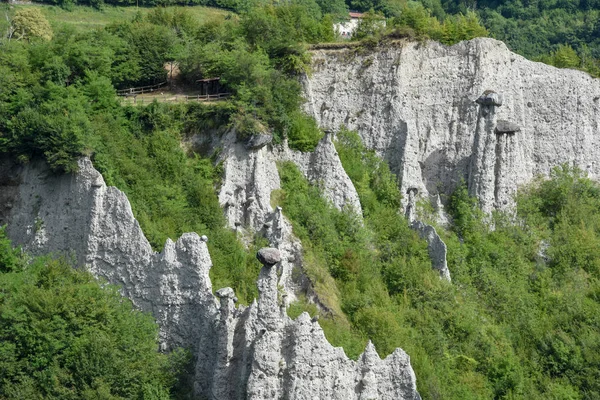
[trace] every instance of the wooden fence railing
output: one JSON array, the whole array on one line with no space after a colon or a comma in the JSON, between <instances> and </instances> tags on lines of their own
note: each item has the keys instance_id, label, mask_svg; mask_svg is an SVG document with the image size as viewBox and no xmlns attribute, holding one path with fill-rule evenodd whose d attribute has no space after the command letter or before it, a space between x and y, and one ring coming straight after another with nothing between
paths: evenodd
<instances>
[{"instance_id":1,"label":"wooden fence railing","mask_svg":"<svg viewBox=\"0 0 600 400\"><path fill-rule=\"evenodd\" d=\"M142 97L138 98L134 95L125 97L121 99L122 102L130 104L139 104L137 105L149 104L156 100L158 102L176 102L199 101L213 101L227 99L230 95L230 93L218 93L220 94L208 95L167 95L147 97Z\"/></svg>"},{"instance_id":2,"label":"wooden fence railing","mask_svg":"<svg viewBox=\"0 0 600 400\"><path fill-rule=\"evenodd\" d=\"M147 86L117 90L117 95L120 96L127 96L125 97L132 96L138 94L151 93L156 91L167 84L167 81L158 84Z\"/></svg>"}]
</instances>

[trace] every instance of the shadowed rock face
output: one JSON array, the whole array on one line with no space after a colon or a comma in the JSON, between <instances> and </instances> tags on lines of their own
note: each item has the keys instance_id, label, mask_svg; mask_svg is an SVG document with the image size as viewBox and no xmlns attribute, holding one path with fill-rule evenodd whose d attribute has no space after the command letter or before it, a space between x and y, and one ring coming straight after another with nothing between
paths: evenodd
<instances>
[{"instance_id":1,"label":"shadowed rock face","mask_svg":"<svg viewBox=\"0 0 600 400\"><path fill-rule=\"evenodd\" d=\"M409 188L406 195L408 199L405 214L411 228L417 232L421 238L427 241L428 247L428 252L431 260L432 268L438 271L441 278L451 282L451 277L447 262L447 247L433 226L425 223L416 219L416 197L419 191L415 188Z\"/></svg>"},{"instance_id":2,"label":"shadowed rock face","mask_svg":"<svg viewBox=\"0 0 600 400\"><path fill-rule=\"evenodd\" d=\"M520 131L520 127L516 124L512 122L503 120L498 120L496 125L495 132L497 134L513 134Z\"/></svg>"},{"instance_id":3,"label":"shadowed rock face","mask_svg":"<svg viewBox=\"0 0 600 400\"><path fill-rule=\"evenodd\" d=\"M256 150L261 148L271 143L273 138L272 135L260 134L255 134L250 137L245 143L245 147L250 150Z\"/></svg>"},{"instance_id":4,"label":"shadowed rock face","mask_svg":"<svg viewBox=\"0 0 600 400\"><path fill-rule=\"evenodd\" d=\"M250 307L235 306L236 298L232 288L219 289L213 296L209 272L212 263L205 243L211 238L202 238L194 233L183 234L175 243L168 239L162 252L153 252L131 211L130 205L125 195L115 188L106 186L100 174L84 158L78 174L55 176L42 163L21 167L5 162L0 163L0 176L10 177L0 181L0 191L11 206L1 212L0 219L8 225L8 234L14 243L37 255L50 252L71 254L79 266L84 266L97 276L121 287L122 293L132 299L137 307L153 313L159 324L161 347L166 349L182 346L191 348L195 356L195 392L202 397L210 399L326 399L418 399L414 375L408 355L399 349L381 361L371 343L357 362L348 359L341 348L335 348L328 343L319 325L305 313L295 320L288 318L278 288L281 254L278 249L262 249L260 258L265 264L257 283L260 296ZM284 237L286 227L276 220L281 210L275 210L274 237Z\"/></svg>"},{"instance_id":5,"label":"shadowed rock face","mask_svg":"<svg viewBox=\"0 0 600 400\"><path fill-rule=\"evenodd\" d=\"M511 208L510 198L518 185L528 182L537 174L547 174L552 167L565 162L577 165L596 179L600 177L600 81L580 71L559 69L527 60L509 51L501 41L479 38L449 47L436 43L400 43L378 48L374 52L358 55L353 49L313 50L313 73L303 81L307 111L316 118L322 128L337 131L342 124L358 131L366 146L375 150L389 161L393 172L400 178L402 193L414 186L424 198L450 194L461 180L477 182L475 190L482 193L480 203L487 212L495 208ZM499 131L498 139L476 134L481 108L495 107L493 119L499 123L481 131L496 135L495 128ZM520 128L518 135L514 125L507 130L501 121L509 121ZM475 154L478 139L483 151ZM488 154L491 158L475 160Z\"/></svg>"}]
</instances>

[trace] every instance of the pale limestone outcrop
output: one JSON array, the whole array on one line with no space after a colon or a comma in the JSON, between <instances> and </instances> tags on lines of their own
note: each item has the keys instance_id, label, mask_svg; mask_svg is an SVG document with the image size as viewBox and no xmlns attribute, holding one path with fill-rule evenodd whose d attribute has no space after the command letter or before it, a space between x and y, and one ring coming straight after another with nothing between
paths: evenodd
<instances>
[{"instance_id":1,"label":"pale limestone outcrop","mask_svg":"<svg viewBox=\"0 0 600 400\"><path fill-rule=\"evenodd\" d=\"M283 214L281 207L277 206L273 212L269 214L265 223L263 233L269 241L270 246L279 250L281 261L277 264L279 280L279 284L285 294L284 302L288 305L292 302L297 299L296 293L303 293L307 294L308 299L319 306L324 309L313 292L311 284L303 271L303 251L301 242L293 233L292 225Z\"/></svg>"},{"instance_id":2,"label":"pale limestone outcrop","mask_svg":"<svg viewBox=\"0 0 600 400\"><path fill-rule=\"evenodd\" d=\"M271 201L271 192L280 188L280 182L276 163L277 159L273 157L269 147L265 146L255 149L248 149L243 142L238 140L234 131L229 131L214 145L221 148L219 159L223 166L222 184L219 193L219 201L223 209L227 220L230 227L239 229L248 228L257 232L261 230L268 216L272 212Z\"/></svg>"},{"instance_id":3,"label":"pale limestone outcrop","mask_svg":"<svg viewBox=\"0 0 600 400\"><path fill-rule=\"evenodd\" d=\"M295 321L287 317L277 289L277 267L265 263L258 280L259 300L248 307L236 307L230 295L221 297L221 316L218 330L223 344L219 344L218 365L215 374L223 384L215 385L220 390L211 392L214 399L271 399L275 398L294 399L338 399L342 400L361 399L420 399L415 386L415 377L411 367L409 357L399 349L381 361L371 342L357 362L348 359L341 348L334 348L327 341L317 321L304 312Z\"/></svg>"},{"instance_id":4,"label":"pale limestone outcrop","mask_svg":"<svg viewBox=\"0 0 600 400\"><path fill-rule=\"evenodd\" d=\"M261 272L258 282L260 298L248 307L235 307L235 294L231 288L220 289L213 295L208 273L211 265L206 243L209 238L192 233L185 234L175 242L168 240L162 253L154 253L133 216L127 197L115 188L106 186L100 175L85 158L79 165L79 174L53 176L42 163L22 167L6 162L0 163L0 192L8 205L0 214L0 222L8 224L8 235L15 242L34 254L51 252L71 254L78 265L85 266L96 275L120 286L123 294L131 298L137 307L153 313L160 326L160 338L164 349L180 346L191 348L195 357L195 390L197 395L213 400L242 399L311 399L315 398L352 399L374 398L385 399L419 399L408 355L399 349L382 361L370 343L357 363L348 359L341 348L334 348L327 341L318 323L305 314L294 320L287 317L278 287L280 267L271 263L283 257L274 248L261 254L267 263ZM287 227L280 222L274 222L272 230L282 237Z\"/></svg>"},{"instance_id":5,"label":"pale limestone outcrop","mask_svg":"<svg viewBox=\"0 0 600 400\"><path fill-rule=\"evenodd\" d=\"M241 231L261 232L269 241L271 246L281 250L282 261L278 264L280 279L279 283L287 295L286 303L294 301L298 292L307 293L308 299L326 311L312 290L310 283L302 271L302 244L293 234L291 224L282 213L281 209L273 210L270 201L272 191L282 188L277 168L277 162L293 161L309 181L320 186L326 199L339 209L351 209L358 213L362 213L358 195L350 179L344 170L330 135L326 135L319 143L314 152L304 153L290 149L285 142L279 145L263 145L257 148L250 146L238 139L234 131L229 131L223 137L211 140L213 146L221 149L219 159L223 166L223 174L222 185L219 192L219 200L230 226Z\"/></svg>"},{"instance_id":6,"label":"pale limestone outcrop","mask_svg":"<svg viewBox=\"0 0 600 400\"><path fill-rule=\"evenodd\" d=\"M330 134L326 134L317 146L314 152L301 152L290 149L286 142L271 146L264 144L258 148L250 147L242 141L238 140L234 131L230 131L212 145L221 149L219 159L223 164L224 174L219 196L219 200L224 209L229 225L233 228L240 227L249 228L257 232L261 230L273 211L270 202L271 192L280 188L280 181L276 162L293 161L310 182L320 185L327 200L338 209L351 208L357 213L361 212L358 195L350 179L344 170L334 145Z\"/></svg>"},{"instance_id":7,"label":"pale limestone outcrop","mask_svg":"<svg viewBox=\"0 0 600 400\"><path fill-rule=\"evenodd\" d=\"M485 210L510 206L510 199L518 185L528 182L537 174L547 174L553 166L563 163L578 165L596 179L600 177L600 81L580 71L559 69L540 63L532 62L509 51L503 43L492 39L479 38L449 47L437 43L398 42L360 53L353 49L313 50L313 72L304 82L307 111L316 118L321 128L336 130L343 124L358 131L365 144L389 161L392 171L400 177L402 193L415 186L423 197L435 199L440 193L443 200L462 179L477 183L471 192L481 193L480 201ZM493 137L476 136L480 105L474 102L487 90L496 92L497 100L502 100L502 107L495 105L493 119L511 122L521 129L516 133L499 133L496 139L493 126L480 132ZM469 170L481 176L469 176ZM481 156L493 158L476 159Z\"/></svg>"},{"instance_id":8,"label":"pale limestone outcrop","mask_svg":"<svg viewBox=\"0 0 600 400\"><path fill-rule=\"evenodd\" d=\"M313 152L301 152L292 150L285 146L278 147L275 151L280 161L293 161L309 181L320 186L323 192L324 197L332 203L337 209L349 209L362 216L362 211L359 198L352 182L345 171L340 160L336 149L333 142L333 136L328 131Z\"/></svg>"},{"instance_id":9,"label":"pale limestone outcrop","mask_svg":"<svg viewBox=\"0 0 600 400\"><path fill-rule=\"evenodd\" d=\"M106 186L100 173L94 169L89 159L81 159L78 174L53 175L43 163L26 166L18 166L4 161L0 168L0 175L9 176L17 189L13 193L11 209L2 215L1 221L7 224L7 234L13 242L33 254L59 253L73 257L77 265L86 267L95 275L121 287L122 293L133 301L138 308L154 313L160 327L160 339L165 349L178 346L197 348L202 345L203 331L212 329L209 323L218 313L218 304L211 294L212 287L208 274L211 262L206 243L195 233L184 234L175 242L167 240L161 253L154 252L135 219L126 195L114 187ZM1 193L6 186L0 186Z\"/></svg>"},{"instance_id":10,"label":"pale limestone outcrop","mask_svg":"<svg viewBox=\"0 0 600 400\"><path fill-rule=\"evenodd\" d=\"M412 222L410 226L418 233L421 238L427 241L428 245L428 253L430 257L433 269L437 270L442 278L450 282L451 278L450 272L447 263L447 249L446 245L441 238L434 227L421 221L416 220Z\"/></svg>"}]
</instances>

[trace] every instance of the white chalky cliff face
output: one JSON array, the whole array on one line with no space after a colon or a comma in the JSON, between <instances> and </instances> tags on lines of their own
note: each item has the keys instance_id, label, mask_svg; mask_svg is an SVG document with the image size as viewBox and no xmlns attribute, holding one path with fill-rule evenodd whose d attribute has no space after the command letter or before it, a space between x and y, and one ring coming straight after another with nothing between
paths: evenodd
<instances>
[{"instance_id":1,"label":"white chalky cliff face","mask_svg":"<svg viewBox=\"0 0 600 400\"><path fill-rule=\"evenodd\" d=\"M477 195L484 211L510 206L512 197L518 185L528 182L537 174L547 174L552 167L562 163L574 164L588 172L592 178L600 178L600 81L580 71L559 69L543 64L529 61L509 51L501 41L480 38L449 47L436 43L397 43L359 55L355 49L313 50L313 72L305 81L306 110L325 128L336 130L343 124L358 131L366 145L388 160L392 169L400 177L403 194L410 188L417 188L420 196L449 194L463 178L468 182L471 194ZM500 104L477 104L476 99L495 91Z\"/></svg>"},{"instance_id":2,"label":"white chalky cliff face","mask_svg":"<svg viewBox=\"0 0 600 400\"><path fill-rule=\"evenodd\" d=\"M319 324L305 313L293 321L286 314L285 305L278 287L283 259L279 249L269 249L261 252L260 259L264 264L257 283L260 296L250 307L235 306L235 294L231 288L220 289L213 295L209 272L212 265L206 243L209 238L192 233L185 234L175 242L168 240L161 253L154 253L133 215L127 197L116 188L106 186L102 177L87 159L82 159L78 174L52 175L43 163L21 166L0 160L0 224L8 224L7 233L14 242L35 255L51 252L71 254L79 266L85 266L96 275L122 288L122 293L131 299L140 309L153 313L160 327L160 339L163 350L180 346L190 348L195 356L195 392L199 397L214 400L241 399L401 399L412 400L420 398L416 390L416 379L407 354L399 349L381 361L371 343L357 362L349 360L341 348L335 348L327 341ZM275 239L287 237L280 210L276 210L271 228Z\"/></svg>"}]
</instances>

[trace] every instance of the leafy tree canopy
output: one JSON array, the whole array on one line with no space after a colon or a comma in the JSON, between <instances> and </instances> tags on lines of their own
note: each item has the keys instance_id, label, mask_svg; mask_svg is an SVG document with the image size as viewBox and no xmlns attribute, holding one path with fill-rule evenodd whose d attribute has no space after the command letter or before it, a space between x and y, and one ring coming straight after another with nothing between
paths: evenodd
<instances>
[{"instance_id":1,"label":"leafy tree canopy","mask_svg":"<svg viewBox=\"0 0 600 400\"><path fill-rule=\"evenodd\" d=\"M20 251L13 250L2 228L0 237L0 397L7 399L153 399L158 400L169 399L181 358L179 352L170 358L158 352L157 327L152 317L134 310L130 301L122 297L116 288L102 284L86 272L75 270L65 259L39 258L26 262Z\"/></svg>"},{"instance_id":2,"label":"leafy tree canopy","mask_svg":"<svg viewBox=\"0 0 600 400\"><path fill-rule=\"evenodd\" d=\"M44 40L51 40L53 34L52 29L48 21L40 11L38 8L22 8L17 10L11 22L11 30L10 35L17 39L34 39L38 38Z\"/></svg>"}]
</instances>

